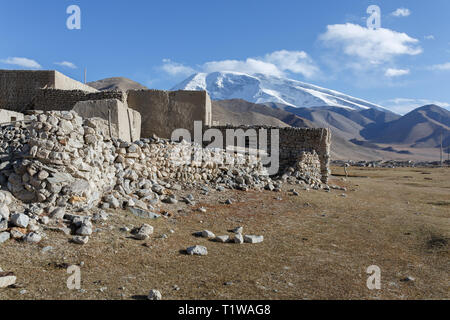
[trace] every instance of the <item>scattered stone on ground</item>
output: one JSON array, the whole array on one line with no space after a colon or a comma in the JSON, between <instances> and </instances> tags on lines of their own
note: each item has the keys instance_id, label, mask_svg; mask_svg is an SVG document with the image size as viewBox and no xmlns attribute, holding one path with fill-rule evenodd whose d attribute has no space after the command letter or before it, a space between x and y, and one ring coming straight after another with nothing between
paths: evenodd
<instances>
[{"instance_id":1,"label":"scattered stone on ground","mask_svg":"<svg viewBox=\"0 0 450 320\"><path fill-rule=\"evenodd\" d=\"M161 291L156 290L152 289L154 290L150 290L150 291L147 298L149 300L162 300L162 296L160 292Z\"/></svg>"},{"instance_id":2,"label":"scattered stone on ground","mask_svg":"<svg viewBox=\"0 0 450 320\"><path fill-rule=\"evenodd\" d=\"M244 241L247 243L256 244L256 243L260 243L264 241L264 237L263 236L249 235L245 235L244 237Z\"/></svg>"},{"instance_id":3,"label":"scattered stone on ground","mask_svg":"<svg viewBox=\"0 0 450 320\"><path fill-rule=\"evenodd\" d=\"M186 251L188 255L192 255L205 256L208 254L207 248L203 246L197 245L196 246L188 247Z\"/></svg>"}]
</instances>

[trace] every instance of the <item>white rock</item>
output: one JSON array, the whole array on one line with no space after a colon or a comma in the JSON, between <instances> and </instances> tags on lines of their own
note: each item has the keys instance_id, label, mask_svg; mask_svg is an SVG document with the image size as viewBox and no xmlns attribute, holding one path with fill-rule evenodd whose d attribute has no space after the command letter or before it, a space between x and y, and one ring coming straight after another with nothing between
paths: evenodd
<instances>
[{"instance_id":1,"label":"white rock","mask_svg":"<svg viewBox=\"0 0 450 320\"><path fill-rule=\"evenodd\" d=\"M75 236L72 238L72 242L74 242L74 243L83 245L88 243L89 239L89 237L87 236Z\"/></svg>"},{"instance_id":2,"label":"white rock","mask_svg":"<svg viewBox=\"0 0 450 320\"><path fill-rule=\"evenodd\" d=\"M216 237L215 234L208 230L205 230L201 232L201 236L204 238L213 239Z\"/></svg>"},{"instance_id":3,"label":"white rock","mask_svg":"<svg viewBox=\"0 0 450 320\"><path fill-rule=\"evenodd\" d=\"M242 235L243 234L237 233L239 234L236 234L234 238L234 242L238 244L242 244L244 243L244 239Z\"/></svg>"},{"instance_id":4,"label":"white rock","mask_svg":"<svg viewBox=\"0 0 450 320\"><path fill-rule=\"evenodd\" d=\"M25 236L24 241L30 243L39 243L42 239L42 238L39 234L32 232Z\"/></svg>"},{"instance_id":5,"label":"white rock","mask_svg":"<svg viewBox=\"0 0 450 320\"><path fill-rule=\"evenodd\" d=\"M28 225L30 220L28 216L24 214L14 214L11 216L11 220L12 224L18 227L23 228L27 228Z\"/></svg>"},{"instance_id":6,"label":"white rock","mask_svg":"<svg viewBox=\"0 0 450 320\"><path fill-rule=\"evenodd\" d=\"M243 232L243 227L238 227L232 230L232 232L236 234L242 234Z\"/></svg>"},{"instance_id":7,"label":"white rock","mask_svg":"<svg viewBox=\"0 0 450 320\"><path fill-rule=\"evenodd\" d=\"M10 212L8 206L5 204L0 204L0 219L4 219L9 220L10 214Z\"/></svg>"},{"instance_id":8,"label":"white rock","mask_svg":"<svg viewBox=\"0 0 450 320\"><path fill-rule=\"evenodd\" d=\"M155 290L150 290L148 297L148 300L162 300L162 296L160 292L161 291Z\"/></svg>"},{"instance_id":9,"label":"white rock","mask_svg":"<svg viewBox=\"0 0 450 320\"><path fill-rule=\"evenodd\" d=\"M9 240L11 236L9 232L3 232L1 233L0 234L0 244L5 242Z\"/></svg>"},{"instance_id":10,"label":"white rock","mask_svg":"<svg viewBox=\"0 0 450 320\"><path fill-rule=\"evenodd\" d=\"M50 220L48 216L43 216L39 218L41 224L46 225L48 224Z\"/></svg>"},{"instance_id":11,"label":"white rock","mask_svg":"<svg viewBox=\"0 0 450 320\"><path fill-rule=\"evenodd\" d=\"M222 236L217 236L215 239L216 243L217 242L225 243L229 241L230 237L228 235L224 235Z\"/></svg>"},{"instance_id":12,"label":"white rock","mask_svg":"<svg viewBox=\"0 0 450 320\"><path fill-rule=\"evenodd\" d=\"M0 232L6 231L8 228L8 221L6 219L2 220L1 219L0 217Z\"/></svg>"},{"instance_id":13,"label":"white rock","mask_svg":"<svg viewBox=\"0 0 450 320\"><path fill-rule=\"evenodd\" d=\"M61 207L59 207L52 211L50 215L51 218L59 220L64 218L65 214L65 209Z\"/></svg>"},{"instance_id":14,"label":"white rock","mask_svg":"<svg viewBox=\"0 0 450 320\"><path fill-rule=\"evenodd\" d=\"M195 245L197 246L194 246L187 248L187 254L189 255L193 255L206 256L208 253L207 248L203 246Z\"/></svg>"},{"instance_id":15,"label":"white rock","mask_svg":"<svg viewBox=\"0 0 450 320\"><path fill-rule=\"evenodd\" d=\"M93 231L91 227L83 223L79 229L77 229L76 234L82 236L88 236L92 235Z\"/></svg>"},{"instance_id":16,"label":"white rock","mask_svg":"<svg viewBox=\"0 0 450 320\"><path fill-rule=\"evenodd\" d=\"M135 239L139 240L143 240L148 239L151 234L153 234L154 230L155 229L151 226L147 224L143 224L139 229L134 235Z\"/></svg>"},{"instance_id":17,"label":"white rock","mask_svg":"<svg viewBox=\"0 0 450 320\"><path fill-rule=\"evenodd\" d=\"M18 279L13 275L6 275L4 276L0 276L0 288L5 288L10 286L16 283L16 279Z\"/></svg>"},{"instance_id":18,"label":"white rock","mask_svg":"<svg viewBox=\"0 0 450 320\"><path fill-rule=\"evenodd\" d=\"M244 238L244 242L253 244L260 243L264 241L264 237L263 236L249 235L245 235Z\"/></svg>"}]
</instances>

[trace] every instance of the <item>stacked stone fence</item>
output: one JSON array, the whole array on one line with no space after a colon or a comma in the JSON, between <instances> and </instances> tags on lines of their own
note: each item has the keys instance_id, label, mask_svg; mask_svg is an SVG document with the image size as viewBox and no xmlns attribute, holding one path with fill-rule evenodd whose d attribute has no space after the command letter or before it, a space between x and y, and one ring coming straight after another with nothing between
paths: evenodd
<instances>
[{"instance_id":1,"label":"stacked stone fence","mask_svg":"<svg viewBox=\"0 0 450 320\"><path fill-rule=\"evenodd\" d=\"M68 111L72 110L78 102L93 100L101 100L116 99L123 103L126 103L126 93L121 91L115 91L89 92L78 90L42 89L37 89L33 98L28 108L29 110L33 110L52 111L50 110Z\"/></svg>"},{"instance_id":2,"label":"stacked stone fence","mask_svg":"<svg viewBox=\"0 0 450 320\"><path fill-rule=\"evenodd\" d=\"M296 166L298 162L303 156L305 152L310 153L316 153L320 162L320 171L323 183L327 183L330 175L330 157L331 133L329 129L319 128L284 128L265 126L226 126L217 126L205 127L205 130L210 128L220 130L223 138L222 146L237 145L237 139L227 139L227 133L232 134L238 131L242 132L246 134L245 143L245 147L251 149L262 149L270 155L272 148L272 130L278 130L279 136L279 156L280 174L282 174L288 169ZM205 147L210 143L205 142Z\"/></svg>"}]
</instances>

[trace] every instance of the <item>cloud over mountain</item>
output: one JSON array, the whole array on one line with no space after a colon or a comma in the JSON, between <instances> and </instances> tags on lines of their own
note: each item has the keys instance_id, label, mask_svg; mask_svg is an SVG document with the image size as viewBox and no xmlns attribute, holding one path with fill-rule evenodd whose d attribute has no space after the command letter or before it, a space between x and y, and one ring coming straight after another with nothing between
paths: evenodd
<instances>
[{"instance_id":1,"label":"cloud over mountain","mask_svg":"<svg viewBox=\"0 0 450 320\"><path fill-rule=\"evenodd\" d=\"M295 74L299 74L307 78L313 78L320 73L320 69L306 52L302 51L297 51L279 50L265 55L261 57L250 57L243 60L230 59L205 62L201 65L194 68L168 59L163 60L162 70L171 75L182 75L186 76L198 72L204 72L208 73L224 71L239 72L250 74L265 74L273 76L283 77L290 73Z\"/></svg>"},{"instance_id":2,"label":"cloud over mountain","mask_svg":"<svg viewBox=\"0 0 450 320\"><path fill-rule=\"evenodd\" d=\"M370 64L379 64L391 61L397 56L406 55L417 55L422 53L422 48L418 45L419 40L411 37L405 33L398 32L385 28L371 29L350 23L343 24L327 25L327 31L318 37L326 46L332 47L340 51L346 55L353 57Z\"/></svg>"}]
</instances>

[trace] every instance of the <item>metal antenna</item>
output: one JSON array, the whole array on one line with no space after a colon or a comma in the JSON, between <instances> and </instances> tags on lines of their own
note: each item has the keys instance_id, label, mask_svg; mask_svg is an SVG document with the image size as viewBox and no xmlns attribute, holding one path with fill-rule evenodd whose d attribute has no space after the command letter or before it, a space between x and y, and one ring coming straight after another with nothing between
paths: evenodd
<instances>
[{"instance_id":1,"label":"metal antenna","mask_svg":"<svg viewBox=\"0 0 450 320\"><path fill-rule=\"evenodd\" d=\"M440 159L441 167L443 167L443 135L441 130L440 137Z\"/></svg>"}]
</instances>

